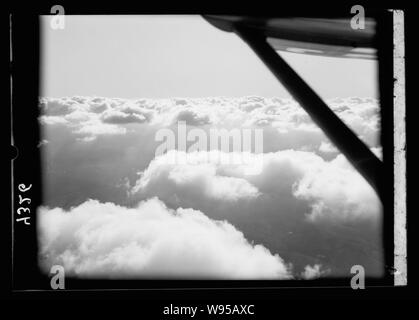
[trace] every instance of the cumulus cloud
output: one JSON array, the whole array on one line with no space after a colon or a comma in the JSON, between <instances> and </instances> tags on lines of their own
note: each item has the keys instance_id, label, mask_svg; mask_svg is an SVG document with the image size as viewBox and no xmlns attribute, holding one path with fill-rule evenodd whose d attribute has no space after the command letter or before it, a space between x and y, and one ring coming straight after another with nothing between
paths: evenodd
<instances>
[{"instance_id":1,"label":"cumulus cloud","mask_svg":"<svg viewBox=\"0 0 419 320\"><path fill-rule=\"evenodd\" d=\"M59 99L51 98L41 98L39 103L41 114L40 120L41 124L59 124L66 125L72 129L74 133L80 136L79 140L84 141L93 141L97 136L106 135L122 135L126 133L128 129L123 125L135 123L143 123L149 121L152 117L152 112L140 106L138 102L131 100L91 97L74 97L70 98L63 98Z\"/></svg>"},{"instance_id":2,"label":"cumulus cloud","mask_svg":"<svg viewBox=\"0 0 419 320\"><path fill-rule=\"evenodd\" d=\"M220 168L216 157L210 156L221 152L216 151L212 151L210 155L206 152L194 152L188 154L174 150L152 160L146 170L140 173L141 177L130 193L146 192L149 194L160 194L166 196L176 194L186 197L195 198L208 198L216 200L235 201L256 198L259 194L258 189L243 177L221 175L217 172ZM175 157L187 156L190 162L180 165L172 161Z\"/></svg>"},{"instance_id":3,"label":"cumulus cloud","mask_svg":"<svg viewBox=\"0 0 419 320\"><path fill-rule=\"evenodd\" d=\"M320 161L316 167L310 170L306 170L304 175L298 184L294 185L294 193L296 197L304 199L310 200L312 209L308 219L313 221L326 220L341 220L345 221L362 220L378 220L381 212L381 204L376 194L368 183L356 172L342 155L338 155L335 159L329 162Z\"/></svg>"},{"instance_id":4,"label":"cumulus cloud","mask_svg":"<svg viewBox=\"0 0 419 320\"><path fill-rule=\"evenodd\" d=\"M241 232L228 222L211 220L201 212L191 209L170 210L162 202L154 198L140 203L135 208L128 208L109 203L103 203L93 200L89 200L67 212L59 208L51 209L42 206L38 212L41 251L40 258L42 266L47 273L51 265L60 264L65 268L67 275L81 277L132 278L138 277L153 278L244 279L287 279L291 277L291 265L285 263L277 254L273 254L262 245L250 243Z\"/></svg>"},{"instance_id":5,"label":"cumulus cloud","mask_svg":"<svg viewBox=\"0 0 419 320\"><path fill-rule=\"evenodd\" d=\"M328 274L331 271L329 270L321 270L322 266L319 264L312 265L314 266L307 265L301 275L302 278L305 279L309 280L318 278Z\"/></svg>"},{"instance_id":6,"label":"cumulus cloud","mask_svg":"<svg viewBox=\"0 0 419 320\"><path fill-rule=\"evenodd\" d=\"M178 113L176 119L175 117L175 122L181 121L185 121L187 125L197 126L204 125L210 123L209 115L201 115L196 112L192 110L183 110Z\"/></svg>"},{"instance_id":7,"label":"cumulus cloud","mask_svg":"<svg viewBox=\"0 0 419 320\"><path fill-rule=\"evenodd\" d=\"M108 123L120 124L129 123L136 123L134 122L140 123L145 122L147 119L144 115L135 113L126 113L121 111L115 110L111 111L107 111L103 113L101 119L102 117L103 122Z\"/></svg>"},{"instance_id":8,"label":"cumulus cloud","mask_svg":"<svg viewBox=\"0 0 419 320\"><path fill-rule=\"evenodd\" d=\"M41 98L40 101L39 105L43 113L44 113L50 116L61 116L70 113L76 109L77 108L73 107L74 102L66 98L56 99L58 98Z\"/></svg>"},{"instance_id":9,"label":"cumulus cloud","mask_svg":"<svg viewBox=\"0 0 419 320\"><path fill-rule=\"evenodd\" d=\"M337 153L339 152L337 148L330 143L325 141L322 141L320 146L319 147L319 151L326 153Z\"/></svg>"},{"instance_id":10,"label":"cumulus cloud","mask_svg":"<svg viewBox=\"0 0 419 320\"><path fill-rule=\"evenodd\" d=\"M187 155L183 152L172 151L152 160L133 188L132 193L146 195L158 195L163 199L169 200L173 195L189 204L194 201L231 200L257 200L263 196L273 196L278 193L279 188L288 188L296 198L308 201L311 207L308 217L310 221L315 222L322 220L343 221L366 220L378 220L381 208L379 200L372 188L351 166L341 154L331 161L327 161L310 152L288 150L262 154L241 154L242 158L251 158L243 160L243 164L224 163L219 160L225 153L213 150L210 155L207 151L194 152L187 154L191 164L179 164L173 163L174 157ZM260 163L261 171L255 175L246 175L246 168L249 163L253 164Z\"/></svg>"},{"instance_id":11,"label":"cumulus cloud","mask_svg":"<svg viewBox=\"0 0 419 320\"><path fill-rule=\"evenodd\" d=\"M37 147L40 148L40 147L45 145L49 143L49 141L45 139L43 139L38 143Z\"/></svg>"},{"instance_id":12,"label":"cumulus cloud","mask_svg":"<svg viewBox=\"0 0 419 320\"><path fill-rule=\"evenodd\" d=\"M85 137L91 137L93 140L96 136L100 135L104 135L125 134L127 129L113 125L95 121L90 121L85 123L84 124L84 125L73 132L80 135L81 135Z\"/></svg>"},{"instance_id":13,"label":"cumulus cloud","mask_svg":"<svg viewBox=\"0 0 419 320\"><path fill-rule=\"evenodd\" d=\"M68 122L64 117L54 116L41 116L39 120L41 125L48 125L63 124L67 124Z\"/></svg>"}]
</instances>

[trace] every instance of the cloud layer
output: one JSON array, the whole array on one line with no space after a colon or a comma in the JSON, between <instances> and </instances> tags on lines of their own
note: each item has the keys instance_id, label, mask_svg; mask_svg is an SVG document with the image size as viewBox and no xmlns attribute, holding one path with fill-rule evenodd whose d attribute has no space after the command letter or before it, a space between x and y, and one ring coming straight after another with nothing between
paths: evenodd
<instances>
[{"instance_id":1,"label":"cloud layer","mask_svg":"<svg viewBox=\"0 0 419 320\"><path fill-rule=\"evenodd\" d=\"M325 138L321 131L312 121L302 108L293 99L267 98L251 96L240 98L225 98L221 97L209 98L179 99L138 99L134 100L113 98L90 97L40 98L41 122L49 124L59 123L68 125L80 136L93 138L99 135L108 134L124 134L128 131L126 125L146 123L153 125L168 126L179 121L184 121L191 126L198 126L209 125L228 128L253 127L264 127L269 135L273 135L281 140L289 140L289 145L283 144L281 148L290 147L294 148L302 143L307 145L314 144L318 148ZM334 99L327 101L333 111L372 147L378 146L379 114L378 101L370 98L347 98L345 99Z\"/></svg>"},{"instance_id":2,"label":"cloud layer","mask_svg":"<svg viewBox=\"0 0 419 320\"><path fill-rule=\"evenodd\" d=\"M210 154L219 153L218 157L211 156L205 151L190 153L186 156L192 164L176 164L171 162L172 157L185 152L172 151L151 161L146 170L140 173L140 178L130 192L144 198L155 195L168 202L175 198L180 206L189 205L195 208L207 203L209 208L214 203L237 201L264 201L268 197L274 198L280 189L287 189L297 199L307 200L311 208L308 214L308 219L315 222L327 220L349 222L362 220L378 221L381 210L379 199L373 190L363 178L351 166L342 155L330 161L326 161L319 156L310 152L287 150L274 153L256 154L243 154L239 156L252 158L242 162L247 163L261 163L262 170L259 174L246 175L246 164L239 165L221 163L220 159L224 153L212 150ZM283 197L278 200L277 206L281 205Z\"/></svg>"},{"instance_id":3,"label":"cloud layer","mask_svg":"<svg viewBox=\"0 0 419 320\"><path fill-rule=\"evenodd\" d=\"M171 210L156 198L152 198L131 209L113 204L89 200L67 212L59 208L51 209L41 207L38 215L41 247L41 264L47 273L50 266L56 264L62 265L70 276L110 278L159 278L276 279L287 279L291 277L290 267L277 254L273 255L264 246L251 244L245 239L244 235L228 222L211 220L202 213L192 209L183 209Z\"/></svg>"},{"instance_id":4,"label":"cloud layer","mask_svg":"<svg viewBox=\"0 0 419 320\"><path fill-rule=\"evenodd\" d=\"M290 99L251 97L221 98L126 99L93 97L40 98L42 137L39 147L42 151L45 206L39 211L43 221L40 227L42 256L44 268L56 261L66 264L71 272L80 276L128 276L196 275L199 268L205 277L228 278L274 278L290 276L308 278L328 276L348 276L351 265L358 264L365 266L367 275L378 276L383 272L383 257L381 233L381 205L373 190L331 143L298 104ZM257 163L261 169L257 174L247 175L246 165L229 165L218 162L208 155L219 151L202 151L189 154L194 164L175 164L168 161L169 154L155 158L155 151L161 142L155 140L155 134L161 127L176 130L177 121L186 122L188 130L197 127L207 132L212 128L250 128L263 130L264 154L237 154L247 159L246 163ZM367 98L346 98L327 101L331 107L370 147L375 154L380 154L378 101ZM190 268L176 257L170 255L171 250L188 259ZM194 248L194 242L204 249L198 254ZM161 238L168 246L156 246ZM191 249L191 254L182 251L182 247ZM156 231L154 237L145 226ZM213 267L220 264L219 274ZM223 249L219 238L226 242ZM238 267L235 260L243 265Z\"/></svg>"}]
</instances>

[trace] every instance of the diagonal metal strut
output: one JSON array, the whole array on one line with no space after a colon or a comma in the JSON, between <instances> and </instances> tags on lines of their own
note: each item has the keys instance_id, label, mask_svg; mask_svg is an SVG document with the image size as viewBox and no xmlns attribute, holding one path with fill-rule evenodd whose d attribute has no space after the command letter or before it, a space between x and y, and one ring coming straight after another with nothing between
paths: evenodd
<instances>
[{"instance_id":1,"label":"diagonal metal strut","mask_svg":"<svg viewBox=\"0 0 419 320\"><path fill-rule=\"evenodd\" d=\"M377 193L382 202L383 200L383 187L381 180L383 177L383 164L357 136L353 131L346 126L343 122L327 105L316 93L283 59L267 42L264 35L254 30L236 26L234 32L238 35L249 45L275 76L285 87L299 104L302 106L316 124L324 131L327 136L347 158L369 183Z\"/></svg>"}]
</instances>

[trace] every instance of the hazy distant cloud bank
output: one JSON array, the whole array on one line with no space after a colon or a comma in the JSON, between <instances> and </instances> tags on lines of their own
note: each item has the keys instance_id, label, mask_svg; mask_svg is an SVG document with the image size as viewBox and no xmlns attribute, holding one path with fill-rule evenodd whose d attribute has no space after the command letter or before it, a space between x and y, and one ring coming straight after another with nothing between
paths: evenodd
<instances>
[{"instance_id":1,"label":"hazy distant cloud bank","mask_svg":"<svg viewBox=\"0 0 419 320\"><path fill-rule=\"evenodd\" d=\"M152 125L169 125L179 121L185 121L188 125L195 126L211 125L219 127L248 127L257 126L273 128L280 134L320 134L321 130L313 123L303 109L293 99L267 98L251 96L240 98L228 98L152 99L142 99L132 100L113 98L87 97L40 98L41 122L48 124L59 123L69 125L78 135L94 137L104 134L123 134L127 132L125 124L146 123ZM377 145L377 130L379 130L379 116L378 101L371 98L348 98L344 99L333 99L328 101L331 108L355 131L373 147Z\"/></svg>"}]
</instances>

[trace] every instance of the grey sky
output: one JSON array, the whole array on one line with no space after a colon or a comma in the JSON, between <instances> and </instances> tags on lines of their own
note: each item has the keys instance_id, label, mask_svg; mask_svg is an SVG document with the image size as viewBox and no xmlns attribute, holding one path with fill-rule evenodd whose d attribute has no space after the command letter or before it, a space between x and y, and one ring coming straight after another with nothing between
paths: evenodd
<instances>
[{"instance_id":1,"label":"grey sky","mask_svg":"<svg viewBox=\"0 0 419 320\"><path fill-rule=\"evenodd\" d=\"M133 98L203 97L214 96L235 96L258 95L268 97L289 97L288 94L246 44L234 34L222 32L212 26L199 16L66 16L65 30L54 30L49 26L50 16L42 17L41 71L42 83L41 95L55 97L79 95ZM367 97L378 97L376 82L376 62L372 61L319 57L290 53L282 53L283 57L325 98L356 96Z\"/></svg>"}]
</instances>

